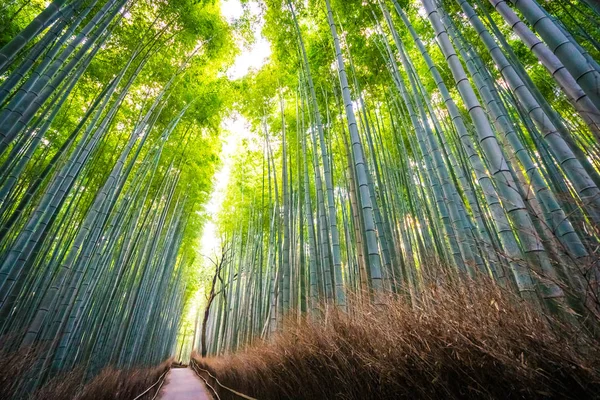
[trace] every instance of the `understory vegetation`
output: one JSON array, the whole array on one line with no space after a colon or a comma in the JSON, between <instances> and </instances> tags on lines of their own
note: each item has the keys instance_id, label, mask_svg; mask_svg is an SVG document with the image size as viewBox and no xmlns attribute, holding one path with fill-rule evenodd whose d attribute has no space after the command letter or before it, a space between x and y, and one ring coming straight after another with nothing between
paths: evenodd
<instances>
[{"instance_id":1,"label":"understory vegetation","mask_svg":"<svg viewBox=\"0 0 600 400\"><path fill-rule=\"evenodd\" d=\"M278 334L269 341L256 343L233 354L214 358L194 357L200 367L210 371L222 384L247 395L263 400L304 399L521 399L600 399L600 343L585 331L538 312L517 296L502 289L487 279L459 283L439 279L427 281L418 303L412 303L407 297L384 294L371 303L349 299L349 313L330 311L325 319L315 320L288 321L285 332ZM240 399L229 391L221 388L218 393L221 399ZM210 385L220 388L208 375Z\"/></svg>"},{"instance_id":2,"label":"understory vegetation","mask_svg":"<svg viewBox=\"0 0 600 400\"><path fill-rule=\"evenodd\" d=\"M122 369L118 370L110 366L103 369L90 380L84 381L84 370L80 368L58 374L50 379L34 392L29 394L20 386L22 382L20 378L24 376L31 376L32 369L38 367L35 358L44 353L39 349L28 349L18 352L7 353L3 351L0 354L0 367L3 372L0 376L0 398L5 399L36 400L114 400L133 399L145 392L148 388L152 388L141 399L152 399L159 389L159 385L152 387L171 367L173 360L168 360L157 366Z\"/></svg>"}]
</instances>

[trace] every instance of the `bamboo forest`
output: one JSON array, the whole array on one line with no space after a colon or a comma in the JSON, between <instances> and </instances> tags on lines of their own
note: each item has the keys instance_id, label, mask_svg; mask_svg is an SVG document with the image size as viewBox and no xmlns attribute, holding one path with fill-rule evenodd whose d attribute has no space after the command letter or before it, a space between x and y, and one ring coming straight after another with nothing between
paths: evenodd
<instances>
[{"instance_id":1,"label":"bamboo forest","mask_svg":"<svg viewBox=\"0 0 600 400\"><path fill-rule=\"evenodd\" d=\"M600 399L600 2L591 0L0 0L0 399Z\"/></svg>"}]
</instances>

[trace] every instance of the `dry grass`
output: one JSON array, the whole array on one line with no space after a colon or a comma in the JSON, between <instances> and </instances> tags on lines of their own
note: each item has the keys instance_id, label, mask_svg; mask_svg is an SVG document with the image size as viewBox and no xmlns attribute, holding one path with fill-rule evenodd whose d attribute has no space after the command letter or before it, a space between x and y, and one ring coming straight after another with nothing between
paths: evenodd
<instances>
[{"instance_id":1,"label":"dry grass","mask_svg":"<svg viewBox=\"0 0 600 400\"><path fill-rule=\"evenodd\" d=\"M3 372L0 376L0 399L63 400L112 400L133 399L155 383L162 374L171 367L171 359L155 367L118 370L108 366L86 384L82 384L84 374L80 368L55 376L33 394L27 396L19 386L24 378L30 374L35 367L39 352L31 349L24 349L20 351L0 351L0 368ZM142 398L151 399L154 395L158 385Z\"/></svg>"},{"instance_id":2,"label":"dry grass","mask_svg":"<svg viewBox=\"0 0 600 400\"><path fill-rule=\"evenodd\" d=\"M10 351L6 343L11 339L7 336L0 338L0 370L3 372L0 375L0 399L11 399L19 391L19 387L21 377L30 370L36 359L37 350L27 349L23 349L16 351Z\"/></svg>"},{"instance_id":3,"label":"dry grass","mask_svg":"<svg viewBox=\"0 0 600 400\"><path fill-rule=\"evenodd\" d=\"M334 313L325 321L305 321L289 329L270 343L259 344L233 355L220 358L196 359L200 366L209 370L224 384L261 400L278 399L482 399L537 399L558 398L587 399L600 398L600 344L585 333L535 312L520 300L489 283L458 285L447 283L430 287L423 295L423 302L414 307L399 298L385 297L379 306L353 304L350 315ZM223 390L222 399L232 398Z\"/></svg>"},{"instance_id":4,"label":"dry grass","mask_svg":"<svg viewBox=\"0 0 600 400\"><path fill-rule=\"evenodd\" d=\"M138 368L118 370L108 366L83 387L79 385L81 378L79 371L74 371L62 377L55 378L34 394L32 398L38 400L70 399L77 400L112 400L133 399L155 383L164 372L170 368L170 360L156 367L150 368ZM142 398L151 400L160 385L157 385Z\"/></svg>"},{"instance_id":5,"label":"dry grass","mask_svg":"<svg viewBox=\"0 0 600 400\"><path fill-rule=\"evenodd\" d=\"M116 370L112 368L106 368L89 383L88 383L78 395L75 399L82 400L106 400L133 399L155 383L164 372L170 368L170 360L156 367L152 368L141 368L126 370ZM160 385L157 385L143 397L146 399L151 399ZM107 392L107 388L112 389Z\"/></svg>"}]
</instances>

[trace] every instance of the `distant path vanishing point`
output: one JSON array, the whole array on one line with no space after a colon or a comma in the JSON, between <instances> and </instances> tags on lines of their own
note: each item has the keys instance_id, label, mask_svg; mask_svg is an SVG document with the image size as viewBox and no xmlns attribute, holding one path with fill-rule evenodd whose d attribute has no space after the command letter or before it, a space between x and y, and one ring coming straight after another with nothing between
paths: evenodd
<instances>
[{"instance_id":1,"label":"distant path vanishing point","mask_svg":"<svg viewBox=\"0 0 600 400\"><path fill-rule=\"evenodd\" d=\"M204 385L198 376L189 368L172 368L167 377L167 382L162 389L160 399L163 400L212 400L212 396L209 395Z\"/></svg>"}]
</instances>

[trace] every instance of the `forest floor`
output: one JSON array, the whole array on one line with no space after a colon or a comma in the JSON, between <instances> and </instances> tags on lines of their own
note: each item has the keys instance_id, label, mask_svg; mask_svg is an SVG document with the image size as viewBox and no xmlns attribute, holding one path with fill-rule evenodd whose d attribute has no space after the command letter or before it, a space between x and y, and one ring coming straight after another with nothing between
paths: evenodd
<instances>
[{"instance_id":1,"label":"forest floor","mask_svg":"<svg viewBox=\"0 0 600 400\"><path fill-rule=\"evenodd\" d=\"M211 400L212 398L208 393L204 385L198 377L190 368L172 368L167 377L167 382L164 386L161 393L160 399L165 400Z\"/></svg>"}]
</instances>

